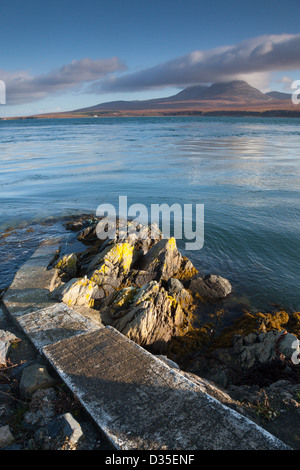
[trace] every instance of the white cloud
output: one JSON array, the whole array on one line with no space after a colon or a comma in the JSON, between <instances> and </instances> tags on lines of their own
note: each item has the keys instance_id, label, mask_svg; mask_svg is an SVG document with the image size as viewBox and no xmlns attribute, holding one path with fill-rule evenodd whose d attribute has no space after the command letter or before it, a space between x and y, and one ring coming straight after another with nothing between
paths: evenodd
<instances>
[{"instance_id":1,"label":"white cloud","mask_svg":"<svg viewBox=\"0 0 300 470\"><path fill-rule=\"evenodd\" d=\"M105 59L100 59L94 60L87 58L73 61L69 64L64 65L53 72L36 76L32 76L26 71L9 72L4 70L0 70L0 77L6 84L6 101L8 105L26 103L35 101L69 90L79 88L83 85L103 78L109 74L118 71L124 71L127 67L116 57Z\"/></svg>"},{"instance_id":2,"label":"white cloud","mask_svg":"<svg viewBox=\"0 0 300 470\"><path fill-rule=\"evenodd\" d=\"M111 77L92 84L88 91L95 93L116 92L127 92L147 90L168 87L183 87L194 84L227 81L238 79L244 79L254 86L267 89L271 72L283 70L294 70L300 68L300 34L296 35L282 34L284 35L267 35L245 40L234 45L220 47L209 50L199 50L158 65L154 67L116 77Z\"/></svg>"},{"instance_id":3,"label":"white cloud","mask_svg":"<svg viewBox=\"0 0 300 470\"><path fill-rule=\"evenodd\" d=\"M291 92L292 91L292 87L291 86L294 80L286 75L281 78L282 79L277 80L278 83L282 83L284 85L283 90Z\"/></svg>"}]
</instances>

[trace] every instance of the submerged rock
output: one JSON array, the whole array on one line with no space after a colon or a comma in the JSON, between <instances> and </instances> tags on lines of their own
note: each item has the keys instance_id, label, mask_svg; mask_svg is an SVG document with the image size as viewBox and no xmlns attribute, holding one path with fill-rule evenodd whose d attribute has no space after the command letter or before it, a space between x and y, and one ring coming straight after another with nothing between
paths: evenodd
<instances>
[{"instance_id":1,"label":"submerged rock","mask_svg":"<svg viewBox=\"0 0 300 470\"><path fill-rule=\"evenodd\" d=\"M209 274L203 277L198 277L189 281L184 284L193 294L205 299L214 300L220 299L225 297L231 293L232 287L229 281L221 276Z\"/></svg>"}]
</instances>

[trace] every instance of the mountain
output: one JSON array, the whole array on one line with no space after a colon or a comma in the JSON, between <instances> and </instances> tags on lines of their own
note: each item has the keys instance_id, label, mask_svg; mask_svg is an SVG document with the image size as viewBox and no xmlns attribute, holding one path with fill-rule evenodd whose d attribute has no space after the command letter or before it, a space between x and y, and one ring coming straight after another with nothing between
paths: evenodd
<instances>
[{"instance_id":1,"label":"mountain","mask_svg":"<svg viewBox=\"0 0 300 470\"><path fill-rule=\"evenodd\" d=\"M215 105L219 103L228 104L233 103L235 104L239 102L244 105L247 104L270 102L274 99L270 96L261 92L244 81L237 80L229 82L217 83L210 86L197 85L188 87L176 94L169 97L140 101L115 101L103 103L90 107L78 109L74 112L120 111L127 111L142 110L194 108L199 106L210 107L213 100Z\"/></svg>"},{"instance_id":2,"label":"mountain","mask_svg":"<svg viewBox=\"0 0 300 470\"><path fill-rule=\"evenodd\" d=\"M275 99L282 100L291 100L292 96L292 94L284 93L276 91L271 92L265 93L269 96Z\"/></svg>"},{"instance_id":3,"label":"mountain","mask_svg":"<svg viewBox=\"0 0 300 470\"><path fill-rule=\"evenodd\" d=\"M246 100L253 101L270 101L272 98L263 93L257 89L249 85L246 81L237 80L235 81L220 83L216 83L207 88L201 96L202 101L203 100L242 101Z\"/></svg>"},{"instance_id":4,"label":"mountain","mask_svg":"<svg viewBox=\"0 0 300 470\"><path fill-rule=\"evenodd\" d=\"M205 92L209 87L208 86L198 85L194 85L196 86L191 86L186 88L177 94L165 99L176 101L184 101L197 100L201 99L201 98Z\"/></svg>"},{"instance_id":5,"label":"mountain","mask_svg":"<svg viewBox=\"0 0 300 470\"><path fill-rule=\"evenodd\" d=\"M70 117L139 116L248 116L283 117L300 117L300 107L295 107L291 100L291 95L279 92L263 93L246 82L241 80L233 80L235 81L214 83L210 86L198 85L189 86L176 94L168 97L146 100L104 102L96 105L67 112L40 114L28 118L66 118Z\"/></svg>"}]
</instances>

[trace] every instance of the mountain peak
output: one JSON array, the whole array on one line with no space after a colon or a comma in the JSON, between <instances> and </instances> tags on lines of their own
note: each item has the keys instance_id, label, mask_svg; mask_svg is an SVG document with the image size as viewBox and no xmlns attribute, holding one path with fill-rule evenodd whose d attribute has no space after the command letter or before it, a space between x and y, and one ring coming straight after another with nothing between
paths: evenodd
<instances>
[{"instance_id":1,"label":"mountain peak","mask_svg":"<svg viewBox=\"0 0 300 470\"><path fill-rule=\"evenodd\" d=\"M235 81L213 83L202 95L202 99L204 99L238 101L250 100L255 101L269 101L273 99L250 85L246 81L240 80L234 80Z\"/></svg>"}]
</instances>

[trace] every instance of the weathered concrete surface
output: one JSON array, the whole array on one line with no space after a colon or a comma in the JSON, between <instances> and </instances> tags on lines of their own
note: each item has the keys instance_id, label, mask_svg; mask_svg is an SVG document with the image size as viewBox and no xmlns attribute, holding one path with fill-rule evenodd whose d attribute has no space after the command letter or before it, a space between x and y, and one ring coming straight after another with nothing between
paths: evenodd
<instances>
[{"instance_id":1,"label":"weathered concrete surface","mask_svg":"<svg viewBox=\"0 0 300 470\"><path fill-rule=\"evenodd\" d=\"M101 327L102 326L94 323L73 310L63 303L58 303L44 309L34 311L30 313L16 318L17 322L39 351L45 346L59 341L68 337L92 331Z\"/></svg>"},{"instance_id":2,"label":"weathered concrete surface","mask_svg":"<svg viewBox=\"0 0 300 470\"><path fill-rule=\"evenodd\" d=\"M92 332L69 338L43 348L43 352L68 386L77 396L83 405L118 450L141 449L151 450L162 449L170 450L221 449L287 449L287 446L251 421L203 392L200 387L133 342L111 327L106 327Z\"/></svg>"},{"instance_id":3,"label":"weathered concrete surface","mask_svg":"<svg viewBox=\"0 0 300 470\"><path fill-rule=\"evenodd\" d=\"M14 281L8 289L3 298L3 303L11 315L16 317L54 304L54 302L48 299L49 287L53 274L53 270L47 270L47 267L53 258L59 248L59 240L55 239L51 239L42 244L22 267L18 271L15 276Z\"/></svg>"}]
</instances>

